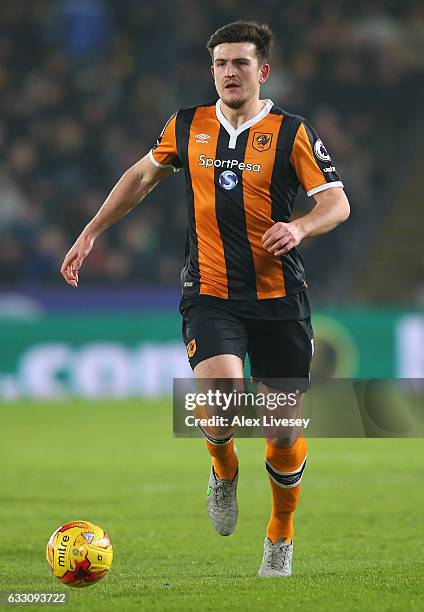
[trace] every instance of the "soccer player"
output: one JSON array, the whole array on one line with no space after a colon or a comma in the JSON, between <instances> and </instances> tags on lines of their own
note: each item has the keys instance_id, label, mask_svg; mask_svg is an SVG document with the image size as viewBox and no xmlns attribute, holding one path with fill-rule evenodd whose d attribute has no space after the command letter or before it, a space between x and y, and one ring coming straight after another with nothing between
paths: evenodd
<instances>
[{"instance_id":1,"label":"soccer player","mask_svg":"<svg viewBox=\"0 0 424 612\"><path fill-rule=\"evenodd\" d=\"M182 273L183 297L179 308L183 318L183 335L190 363L198 379L242 379L245 356L249 355L252 377L258 381L293 378L308 381L313 348L313 334L302 259L296 247L306 238L328 232L349 217L349 204L340 179L324 144L306 120L281 109L271 101L260 99L260 88L270 75L268 57L273 35L268 26L252 22L239 21L219 28L206 43L212 59L212 73L218 97L217 101L179 110L168 121L157 142L146 156L125 172L98 212L84 229L64 259L61 271L69 285L77 287L79 270L99 234L126 214L145 198L163 178L183 168L186 177L188 216L188 234L185 263ZM306 461L306 441L293 427L290 433L266 439L266 469L271 484L272 510L265 540L260 576L290 576L293 550L293 515L298 502L301 480ZM232 429L204 429L206 444L212 460L207 499L209 516L216 531L228 536L235 529L237 517L238 458L234 446ZM293 204L300 184L314 203L312 211L291 221Z\"/></svg>"}]
</instances>

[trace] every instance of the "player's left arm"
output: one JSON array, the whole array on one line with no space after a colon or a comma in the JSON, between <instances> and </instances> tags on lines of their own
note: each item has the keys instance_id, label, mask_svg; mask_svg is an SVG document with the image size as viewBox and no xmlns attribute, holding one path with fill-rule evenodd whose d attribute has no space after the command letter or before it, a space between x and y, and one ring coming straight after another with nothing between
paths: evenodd
<instances>
[{"instance_id":1,"label":"player's left arm","mask_svg":"<svg viewBox=\"0 0 424 612\"><path fill-rule=\"evenodd\" d=\"M323 234L331 230L349 217L350 211L349 202L343 189L343 185L330 156L322 141L313 127L303 119L299 123L293 143L289 161L299 182L308 196L314 199L315 205L311 211L302 217L288 223L280 222L274 223L265 233L262 240L264 247L275 256L279 256L289 251L300 243L306 237Z\"/></svg>"},{"instance_id":2,"label":"player's left arm","mask_svg":"<svg viewBox=\"0 0 424 612\"><path fill-rule=\"evenodd\" d=\"M342 187L333 187L318 192L312 196L316 204L311 211L305 215L288 223L280 222L276 222L264 234L262 238L263 245L268 251L276 256L280 256L299 244L305 238L327 233L349 217L350 211L349 201Z\"/></svg>"}]
</instances>

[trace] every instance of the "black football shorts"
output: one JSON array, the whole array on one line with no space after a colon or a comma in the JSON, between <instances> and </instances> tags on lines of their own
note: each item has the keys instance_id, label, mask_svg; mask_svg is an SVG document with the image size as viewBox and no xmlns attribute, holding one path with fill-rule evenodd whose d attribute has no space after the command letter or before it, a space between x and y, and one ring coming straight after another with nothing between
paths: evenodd
<instances>
[{"instance_id":1,"label":"black football shorts","mask_svg":"<svg viewBox=\"0 0 424 612\"><path fill-rule=\"evenodd\" d=\"M249 357L251 374L254 380L260 381L266 379L304 379L304 391L309 387L310 367L313 351L313 333L310 316L300 320L285 319L281 320L271 320L243 317L224 300L218 300L214 303L201 303L183 297L179 307L183 318L182 333L190 365L194 369L196 365L208 358L223 354L235 354L244 362L247 353Z\"/></svg>"}]
</instances>

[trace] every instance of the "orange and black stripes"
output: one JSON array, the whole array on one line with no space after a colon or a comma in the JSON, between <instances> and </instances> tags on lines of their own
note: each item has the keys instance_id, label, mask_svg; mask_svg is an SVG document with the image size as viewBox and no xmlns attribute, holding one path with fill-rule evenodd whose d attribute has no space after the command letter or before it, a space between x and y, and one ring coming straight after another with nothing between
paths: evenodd
<instances>
[{"instance_id":1,"label":"orange and black stripes","mask_svg":"<svg viewBox=\"0 0 424 612\"><path fill-rule=\"evenodd\" d=\"M272 114L267 117L266 131L262 132L256 125L250 129L245 155L245 162L254 165L261 165L261 172L259 176L253 172L243 177L243 198L248 238L253 255L256 283L256 299L280 297L286 294L283 270L280 259L269 253L262 245L262 237L272 224L272 203L271 192L273 171L275 164L278 137L281 127L282 115ZM264 145L258 144L263 136ZM264 146L270 148L262 150ZM267 158L264 164L265 154Z\"/></svg>"},{"instance_id":2,"label":"orange and black stripes","mask_svg":"<svg viewBox=\"0 0 424 612\"><path fill-rule=\"evenodd\" d=\"M299 181L290 159L299 125L299 117L274 109L283 117L276 144L277 148L271 183L270 192L272 205L271 216L273 221L289 222L291 218L293 207L299 186ZM294 293L305 286L304 265L298 249L294 248L280 258L280 263L284 277L286 294Z\"/></svg>"},{"instance_id":3,"label":"orange and black stripes","mask_svg":"<svg viewBox=\"0 0 424 612\"><path fill-rule=\"evenodd\" d=\"M270 104L258 117L235 130L212 103L188 109L183 109L170 119L149 158L158 166L171 164L175 168L185 167L188 209L188 233L185 265L182 274L183 290L186 295L209 295L225 299L263 299L278 298L301 290L306 286L302 258L296 248L278 258L269 254L262 244L262 235L276 221L289 222L300 183L310 196L329 187L342 185L327 151L315 132L301 117L287 113Z\"/></svg>"},{"instance_id":4,"label":"orange and black stripes","mask_svg":"<svg viewBox=\"0 0 424 612\"><path fill-rule=\"evenodd\" d=\"M176 114L173 114L164 127L161 134L153 148L154 152L154 158L159 166L173 166L176 168L182 167L176 155L177 150L176 127Z\"/></svg>"},{"instance_id":5,"label":"orange and black stripes","mask_svg":"<svg viewBox=\"0 0 424 612\"><path fill-rule=\"evenodd\" d=\"M298 128L290 160L294 167L297 175L306 192L309 193L313 192L316 186L325 183L329 184L339 182L339 178L331 160L323 144L311 126L306 122L302 122Z\"/></svg>"},{"instance_id":6,"label":"orange and black stripes","mask_svg":"<svg viewBox=\"0 0 424 612\"><path fill-rule=\"evenodd\" d=\"M196 109L196 108L180 110L177 116L175 130L176 136L177 154L179 159L185 162L186 191L187 209L187 232L185 252L185 263L181 275L184 294L189 288L190 292L198 293L199 281L198 248L198 243L194 207L194 195L189 165L187 163L190 132L190 128Z\"/></svg>"},{"instance_id":7,"label":"orange and black stripes","mask_svg":"<svg viewBox=\"0 0 424 612\"><path fill-rule=\"evenodd\" d=\"M214 118L215 107L199 107L196 111L190 129L190 137L188 151L188 164L190 171L192 187L194 195L194 212L198 250L199 293L228 299L228 282L224 247L219 226L219 215L214 213L216 204L215 170L214 166L202 168L203 172L199 172L199 145L201 145L201 154L208 159L215 158L220 129L220 125ZM200 134L205 134L209 137L203 142L197 142Z\"/></svg>"},{"instance_id":8,"label":"orange and black stripes","mask_svg":"<svg viewBox=\"0 0 424 612\"><path fill-rule=\"evenodd\" d=\"M224 248L228 286L228 295L229 299L256 298L256 281L253 256L251 246L248 239L246 220L246 212L244 207L243 190L244 178L243 173L228 170L226 166L232 166L235 160L238 166L244 159L244 153L247 144L248 130L242 133L238 138L236 149L229 149L229 135L221 125L217 144L216 157L224 163L224 167L215 167L216 200L215 204L220 233ZM237 184L232 189L225 189L226 180L237 180ZM238 179L224 174L226 172L233 173Z\"/></svg>"},{"instance_id":9,"label":"orange and black stripes","mask_svg":"<svg viewBox=\"0 0 424 612\"><path fill-rule=\"evenodd\" d=\"M313 186L322 183L326 181L324 174L315 161L310 141L304 124L301 124L298 129L296 136L292 153L290 157L290 160L294 167L297 175L301 180L307 191L313 188Z\"/></svg>"}]
</instances>

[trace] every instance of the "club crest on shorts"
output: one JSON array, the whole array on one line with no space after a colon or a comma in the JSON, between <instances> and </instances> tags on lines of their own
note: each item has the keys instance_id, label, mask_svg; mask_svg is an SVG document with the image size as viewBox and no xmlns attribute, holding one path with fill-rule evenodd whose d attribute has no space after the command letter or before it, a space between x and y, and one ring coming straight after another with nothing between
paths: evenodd
<instances>
[{"instance_id":1,"label":"club crest on shorts","mask_svg":"<svg viewBox=\"0 0 424 612\"><path fill-rule=\"evenodd\" d=\"M253 140L252 145L254 149L261 152L269 149L271 145L273 133L269 133L255 132L253 136Z\"/></svg>"},{"instance_id":2,"label":"club crest on shorts","mask_svg":"<svg viewBox=\"0 0 424 612\"><path fill-rule=\"evenodd\" d=\"M189 358L193 357L196 351L196 340L194 337L188 344L186 348L187 348L187 353Z\"/></svg>"}]
</instances>

